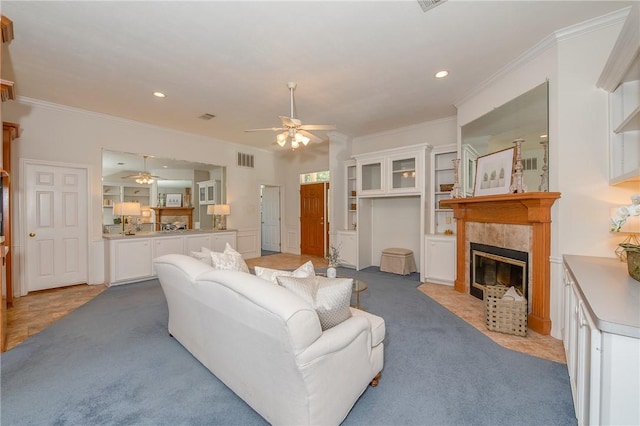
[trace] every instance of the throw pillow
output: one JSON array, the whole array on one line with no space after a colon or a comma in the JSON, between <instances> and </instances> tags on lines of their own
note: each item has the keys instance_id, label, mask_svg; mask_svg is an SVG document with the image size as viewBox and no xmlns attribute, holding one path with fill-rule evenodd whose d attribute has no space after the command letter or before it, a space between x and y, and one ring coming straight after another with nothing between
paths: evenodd
<instances>
[{"instance_id":1,"label":"throw pillow","mask_svg":"<svg viewBox=\"0 0 640 426\"><path fill-rule=\"evenodd\" d=\"M291 276L301 278L315 276L315 270L312 262L308 261L293 271L289 271L273 269L257 266L254 267L255 275L258 277L271 282L278 285L277 277L282 276Z\"/></svg>"},{"instance_id":2,"label":"throw pillow","mask_svg":"<svg viewBox=\"0 0 640 426\"><path fill-rule=\"evenodd\" d=\"M248 267L243 259L241 254L235 250L227 243L225 247L225 251L222 253L212 251L210 254L212 265L215 269L224 270L234 270L249 273Z\"/></svg>"},{"instance_id":3,"label":"throw pillow","mask_svg":"<svg viewBox=\"0 0 640 426\"><path fill-rule=\"evenodd\" d=\"M315 276L303 278L280 276L277 279L279 284L311 303L317 313L323 331L333 327L351 317L350 305L353 283L352 278L328 278Z\"/></svg>"},{"instance_id":4,"label":"throw pillow","mask_svg":"<svg viewBox=\"0 0 640 426\"><path fill-rule=\"evenodd\" d=\"M191 251L190 256L205 263L209 265L212 265L212 259L210 253L199 252Z\"/></svg>"}]
</instances>

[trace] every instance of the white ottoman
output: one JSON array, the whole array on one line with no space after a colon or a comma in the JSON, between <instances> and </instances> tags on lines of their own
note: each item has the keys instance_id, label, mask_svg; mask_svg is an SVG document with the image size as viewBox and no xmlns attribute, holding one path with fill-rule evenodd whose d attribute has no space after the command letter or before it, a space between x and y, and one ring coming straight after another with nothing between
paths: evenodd
<instances>
[{"instance_id":1,"label":"white ottoman","mask_svg":"<svg viewBox=\"0 0 640 426\"><path fill-rule=\"evenodd\" d=\"M408 275L416 271L416 265L414 259L412 250L401 248L387 248L382 251L380 262L380 271L393 273L403 275Z\"/></svg>"}]
</instances>

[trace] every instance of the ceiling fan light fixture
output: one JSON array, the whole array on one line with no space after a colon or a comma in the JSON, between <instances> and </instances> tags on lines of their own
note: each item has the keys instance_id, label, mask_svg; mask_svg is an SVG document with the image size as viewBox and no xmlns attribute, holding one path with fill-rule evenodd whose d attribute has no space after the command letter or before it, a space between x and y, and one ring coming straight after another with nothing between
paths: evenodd
<instances>
[{"instance_id":1,"label":"ceiling fan light fixture","mask_svg":"<svg viewBox=\"0 0 640 426\"><path fill-rule=\"evenodd\" d=\"M292 149L295 149L299 147L299 142L297 140L293 139L291 142L291 145Z\"/></svg>"},{"instance_id":2,"label":"ceiling fan light fixture","mask_svg":"<svg viewBox=\"0 0 640 426\"><path fill-rule=\"evenodd\" d=\"M288 134L287 132L283 132L283 133L277 135L276 140L276 141L280 147L284 147L287 141Z\"/></svg>"}]
</instances>

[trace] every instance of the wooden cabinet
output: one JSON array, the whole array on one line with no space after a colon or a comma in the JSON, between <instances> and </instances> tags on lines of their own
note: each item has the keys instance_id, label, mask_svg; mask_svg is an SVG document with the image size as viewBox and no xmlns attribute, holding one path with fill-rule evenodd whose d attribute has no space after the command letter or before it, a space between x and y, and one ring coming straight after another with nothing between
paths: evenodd
<instances>
[{"instance_id":1,"label":"wooden cabinet","mask_svg":"<svg viewBox=\"0 0 640 426\"><path fill-rule=\"evenodd\" d=\"M435 147L432 151L430 158L430 204L431 208L430 215L430 233L437 234L441 234L448 230L455 231L455 226L453 218L453 210L450 208L440 207L440 201L451 198L450 191L442 185L448 185L452 186L454 182L454 165L452 160L457 159L457 148L455 144Z\"/></svg>"},{"instance_id":2,"label":"wooden cabinet","mask_svg":"<svg viewBox=\"0 0 640 426\"><path fill-rule=\"evenodd\" d=\"M456 240L454 235L438 235L428 234L425 238L425 269L424 276L426 281L433 283L453 286L456 276Z\"/></svg>"},{"instance_id":3,"label":"wooden cabinet","mask_svg":"<svg viewBox=\"0 0 640 426\"><path fill-rule=\"evenodd\" d=\"M352 231L338 231L336 234L336 245L340 248L340 252L341 266L356 268L357 264L357 253L356 230Z\"/></svg>"},{"instance_id":4,"label":"wooden cabinet","mask_svg":"<svg viewBox=\"0 0 640 426\"><path fill-rule=\"evenodd\" d=\"M214 251L223 252L227 243L235 250L237 233L233 230L228 231L207 233L201 232L190 234L166 234L158 233L147 236L115 237L106 239L105 258L105 269L107 273L106 284L110 286L131 283L151 278L155 275L152 259L167 254L182 254L189 255L191 251L201 251L202 246Z\"/></svg>"},{"instance_id":5,"label":"wooden cabinet","mask_svg":"<svg viewBox=\"0 0 640 426\"><path fill-rule=\"evenodd\" d=\"M576 415L579 424L640 424L640 410L637 405L640 398L640 287L628 274L626 265L613 258L604 258L581 256L564 256L564 291L562 336Z\"/></svg>"}]
</instances>

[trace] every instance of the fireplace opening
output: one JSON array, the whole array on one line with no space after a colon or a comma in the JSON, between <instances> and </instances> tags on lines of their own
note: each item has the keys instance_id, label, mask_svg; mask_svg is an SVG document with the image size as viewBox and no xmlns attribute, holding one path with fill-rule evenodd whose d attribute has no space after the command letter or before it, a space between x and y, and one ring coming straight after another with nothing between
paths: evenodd
<instances>
[{"instance_id":1,"label":"fireplace opening","mask_svg":"<svg viewBox=\"0 0 640 426\"><path fill-rule=\"evenodd\" d=\"M476 243L470 243L471 260L470 265L470 294L482 300L484 295L484 290L485 286L494 285L502 285L508 287L512 286L519 290L524 297L528 299L527 287L528 275L528 253L520 251L499 247Z\"/></svg>"}]
</instances>

